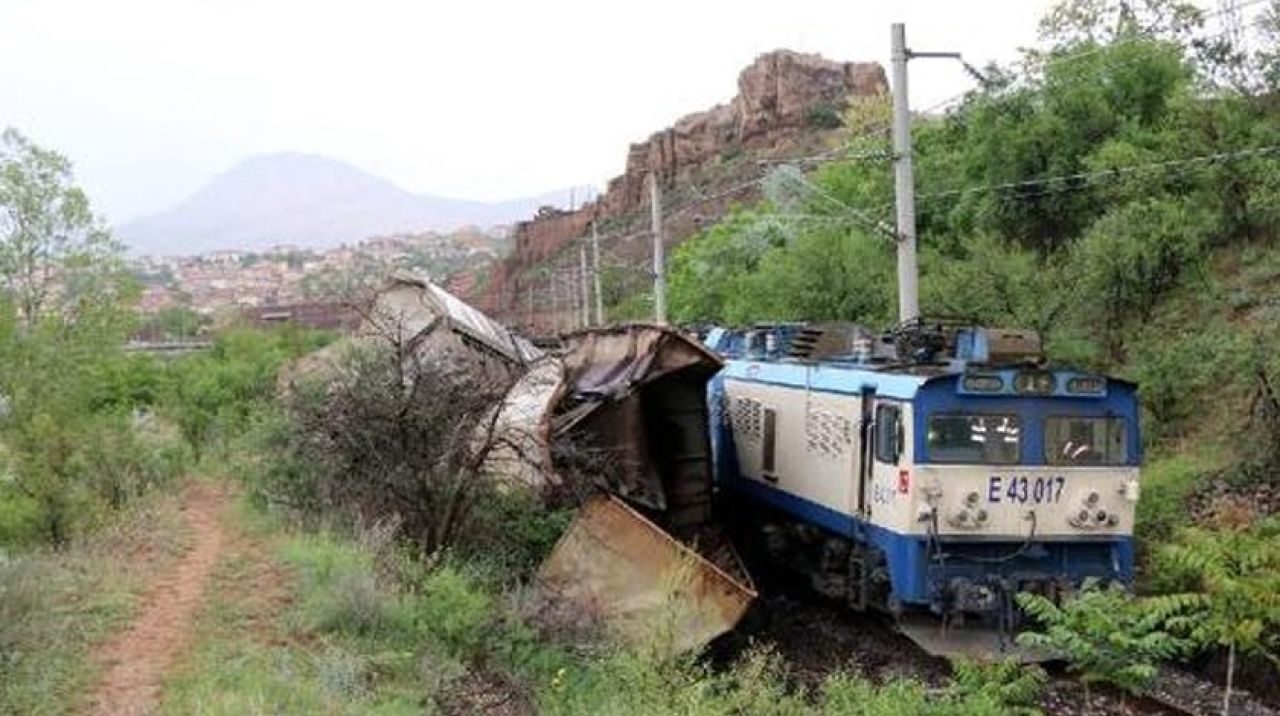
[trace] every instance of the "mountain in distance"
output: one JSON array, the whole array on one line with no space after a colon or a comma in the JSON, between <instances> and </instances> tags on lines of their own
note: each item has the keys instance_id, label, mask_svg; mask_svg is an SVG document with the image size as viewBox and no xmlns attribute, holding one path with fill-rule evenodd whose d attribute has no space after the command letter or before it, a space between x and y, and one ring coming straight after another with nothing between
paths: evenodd
<instances>
[{"instance_id":1,"label":"mountain in distance","mask_svg":"<svg viewBox=\"0 0 1280 716\"><path fill-rule=\"evenodd\" d=\"M261 250L274 245L290 244L308 248L324 248L373 236L406 232L449 231L466 226L488 227L530 218L540 206L567 204L570 190L500 202L481 202L415 194L351 165L320 155L285 153L250 157L219 175L185 201L165 211L115 226L115 236L126 244L132 253L146 255L191 255L217 250Z\"/></svg>"}]
</instances>

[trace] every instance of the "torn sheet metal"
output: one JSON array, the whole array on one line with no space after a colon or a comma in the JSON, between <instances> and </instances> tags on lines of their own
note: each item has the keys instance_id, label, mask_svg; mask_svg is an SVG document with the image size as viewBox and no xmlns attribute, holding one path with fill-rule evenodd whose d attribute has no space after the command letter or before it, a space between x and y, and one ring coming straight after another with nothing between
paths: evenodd
<instances>
[{"instance_id":1,"label":"torn sheet metal","mask_svg":"<svg viewBox=\"0 0 1280 716\"><path fill-rule=\"evenodd\" d=\"M711 477L707 410L705 399L706 382L721 368L722 360L697 342L665 326L629 325L611 328L596 329L569 336L565 357L565 398L558 404L553 429L554 435L605 459L593 472L599 486L642 507L663 513L662 525L677 530L704 522L710 517Z\"/></svg>"},{"instance_id":2,"label":"torn sheet metal","mask_svg":"<svg viewBox=\"0 0 1280 716\"><path fill-rule=\"evenodd\" d=\"M566 375L574 392L580 396L599 398L621 398L643 385L656 381L666 375L689 368L699 369L709 377L721 368L722 360L699 343L670 328L654 325L630 324L622 326L589 330L567 337L567 350L565 354Z\"/></svg>"},{"instance_id":3,"label":"torn sheet metal","mask_svg":"<svg viewBox=\"0 0 1280 716\"><path fill-rule=\"evenodd\" d=\"M478 428L482 440L490 436L488 432L492 428L493 446L481 469L488 475L500 481L537 488L559 485L560 481L552 467L548 419L563 381L563 366L557 358L546 356L534 362L510 389L497 409L498 413L492 421L484 421Z\"/></svg>"},{"instance_id":4,"label":"torn sheet metal","mask_svg":"<svg viewBox=\"0 0 1280 716\"><path fill-rule=\"evenodd\" d=\"M602 621L630 644L645 644L674 654L698 648L735 627L757 593L743 571L724 569L678 541L617 498L600 495L588 501L540 569L538 583L554 597L568 600Z\"/></svg>"}]
</instances>

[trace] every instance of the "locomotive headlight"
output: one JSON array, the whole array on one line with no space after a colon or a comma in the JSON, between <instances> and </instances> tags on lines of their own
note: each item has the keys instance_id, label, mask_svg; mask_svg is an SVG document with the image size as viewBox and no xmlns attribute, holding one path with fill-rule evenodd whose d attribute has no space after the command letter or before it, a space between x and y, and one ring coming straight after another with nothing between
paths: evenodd
<instances>
[{"instance_id":1,"label":"locomotive headlight","mask_svg":"<svg viewBox=\"0 0 1280 716\"><path fill-rule=\"evenodd\" d=\"M1094 515L1094 520L1100 525L1106 523L1108 518L1108 513L1104 510L1098 510Z\"/></svg>"},{"instance_id":2,"label":"locomotive headlight","mask_svg":"<svg viewBox=\"0 0 1280 716\"><path fill-rule=\"evenodd\" d=\"M968 508L961 508L950 515L947 522L953 527L961 529L976 529L983 528L988 519L988 513L984 510L975 510Z\"/></svg>"},{"instance_id":3,"label":"locomotive headlight","mask_svg":"<svg viewBox=\"0 0 1280 716\"><path fill-rule=\"evenodd\" d=\"M1084 501L1085 505L1089 507L1093 507L1097 505L1100 499L1100 495L1095 491L1092 491L1087 494Z\"/></svg>"},{"instance_id":4,"label":"locomotive headlight","mask_svg":"<svg viewBox=\"0 0 1280 716\"><path fill-rule=\"evenodd\" d=\"M1140 482L1136 479L1129 479L1122 483L1121 491L1125 499L1134 504L1138 501L1140 493Z\"/></svg>"},{"instance_id":5,"label":"locomotive headlight","mask_svg":"<svg viewBox=\"0 0 1280 716\"><path fill-rule=\"evenodd\" d=\"M932 505L936 505L940 500L943 494L943 491L940 483L937 480L925 487L923 491L927 502Z\"/></svg>"},{"instance_id":6,"label":"locomotive headlight","mask_svg":"<svg viewBox=\"0 0 1280 716\"><path fill-rule=\"evenodd\" d=\"M966 495L965 500L965 504L972 509L977 507L981 498L979 492L973 491Z\"/></svg>"}]
</instances>

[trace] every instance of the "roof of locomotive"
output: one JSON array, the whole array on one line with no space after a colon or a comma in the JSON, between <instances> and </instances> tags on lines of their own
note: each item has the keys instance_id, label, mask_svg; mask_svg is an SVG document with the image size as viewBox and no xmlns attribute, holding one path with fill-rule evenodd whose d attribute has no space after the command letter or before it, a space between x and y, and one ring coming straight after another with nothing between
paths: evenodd
<instances>
[{"instance_id":1,"label":"roof of locomotive","mask_svg":"<svg viewBox=\"0 0 1280 716\"><path fill-rule=\"evenodd\" d=\"M1123 386L1123 392L1132 393L1136 386L1128 381L1107 377L1101 387L1085 391L1071 387L1076 378L1105 377L1048 364L1039 348L1038 335L1028 344L1023 338L1027 332L999 331L967 325L908 326L895 334L876 334L864 328L839 324L811 327L804 324L778 324L743 330L713 329L707 342L729 358L722 373L724 377L832 393L859 394L868 389L882 396L912 401L926 384L954 381L957 376L980 374L1003 376L995 389L970 389L968 385L956 384L956 393L992 398L1015 393L1015 372L1051 372L1058 376L1051 390L1042 394L1020 393L1024 395L1081 399L1106 398L1108 385ZM997 336L1005 342L1000 353L990 350L990 339ZM751 334L770 338L752 344ZM854 349L855 338L862 339L861 350ZM1013 337L1015 350L1009 350L1009 338ZM905 354L916 360L901 360Z\"/></svg>"},{"instance_id":2,"label":"roof of locomotive","mask_svg":"<svg viewBox=\"0 0 1280 716\"><path fill-rule=\"evenodd\" d=\"M816 391L857 394L868 388L873 388L878 395L907 400L914 398L920 387L930 380L948 374L943 366L936 366L942 370L928 374L917 372L924 366L910 366L911 372L890 372L889 367L838 362L782 361L736 359L727 361L721 375L727 378L736 378L758 382L807 388Z\"/></svg>"},{"instance_id":3,"label":"roof of locomotive","mask_svg":"<svg viewBox=\"0 0 1280 716\"><path fill-rule=\"evenodd\" d=\"M849 394L859 394L868 389L880 396L904 400L913 400L927 384L948 380L971 374L1005 374L1026 370L1055 373L1063 381L1077 377L1104 377L1067 368L1041 365L980 365L959 363L901 364L865 364L846 361L815 361L788 359L777 360L743 358L727 360L721 375L726 378L793 387L822 392ZM1137 386L1128 380L1105 376L1107 386L1123 387L1125 392L1132 392ZM1094 395L1066 395L1058 388L1051 393L1038 397L1080 398L1089 399L1106 397L1107 391ZM989 395L971 394L975 397L999 397L1008 395L1006 391Z\"/></svg>"}]
</instances>

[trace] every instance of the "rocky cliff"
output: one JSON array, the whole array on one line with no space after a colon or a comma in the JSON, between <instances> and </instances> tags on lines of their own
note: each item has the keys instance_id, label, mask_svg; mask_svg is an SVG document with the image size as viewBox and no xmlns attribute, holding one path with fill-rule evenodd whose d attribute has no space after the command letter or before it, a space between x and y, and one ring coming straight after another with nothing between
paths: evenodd
<instances>
[{"instance_id":1,"label":"rocky cliff","mask_svg":"<svg viewBox=\"0 0 1280 716\"><path fill-rule=\"evenodd\" d=\"M569 257L564 250L585 235L593 222L620 231L640 221L647 210L646 176L654 173L673 198L690 185L714 189L719 185L729 185L759 170L755 159L782 156L797 148L818 147L830 140L840 122L841 112L851 97L874 95L888 90L883 68L877 63L836 62L816 55L780 50L761 55L738 75L738 94L728 103L689 115L629 148L624 173L608 182L607 189L599 198L573 211L545 210L515 227L513 253L494 268L482 291L470 299L509 323L524 324L538 332L564 327L559 314L572 311L546 281L558 262L568 268L577 263L577 250ZM699 222L686 216L667 224L666 241L676 243L695 231ZM727 202L712 200L695 219L716 218Z\"/></svg>"}]
</instances>

